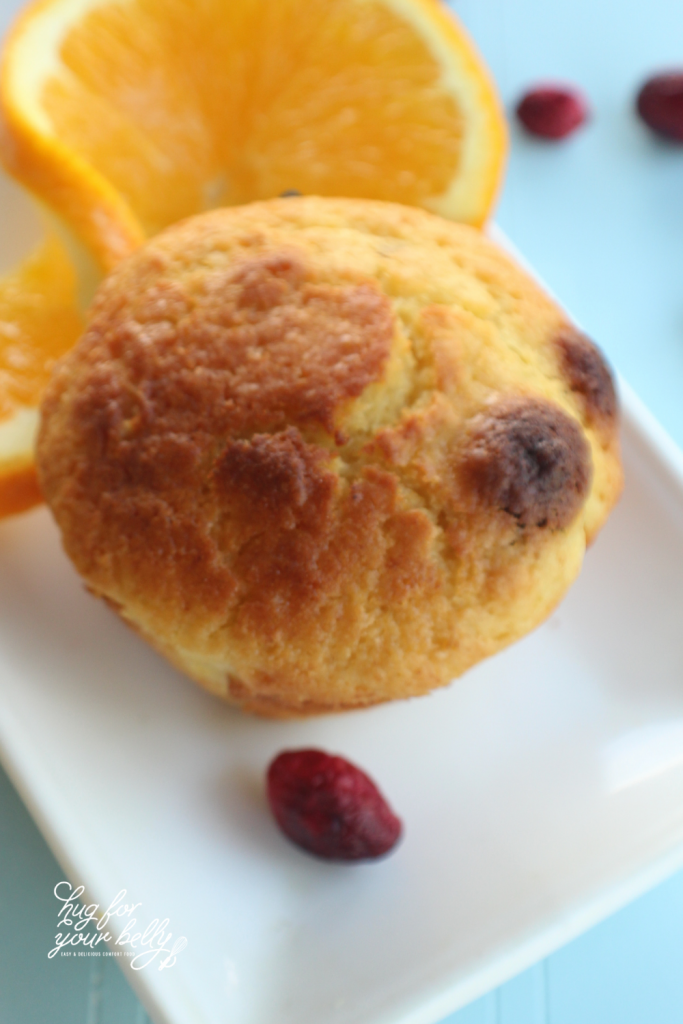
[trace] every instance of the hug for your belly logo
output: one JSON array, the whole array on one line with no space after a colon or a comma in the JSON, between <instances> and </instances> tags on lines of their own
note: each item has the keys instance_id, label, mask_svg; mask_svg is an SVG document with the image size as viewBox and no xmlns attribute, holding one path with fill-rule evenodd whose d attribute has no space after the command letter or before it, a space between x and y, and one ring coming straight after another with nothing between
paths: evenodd
<instances>
[{"instance_id":1,"label":"hug for your belly logo","mask_svg":"<svg viewBox=\"0 0 683 1024\"><path fill-rule=\"evenodd\" d=\"M169 919L153 919L144 929L138 925L134 913L141 907L141 903L126 902L127 890L121 889L104 911L97 902L86 905L83 900L84 886L73 887L68 881L61 881L54 887L54 894L59 903L55 944L47 955L51 959L57 956L130 956L130 967L135 970L141 970L154 963L160 971L175 965L178 954L188 945L185 936L174 937L169 928Z\"/></svg>"}]
</instances>

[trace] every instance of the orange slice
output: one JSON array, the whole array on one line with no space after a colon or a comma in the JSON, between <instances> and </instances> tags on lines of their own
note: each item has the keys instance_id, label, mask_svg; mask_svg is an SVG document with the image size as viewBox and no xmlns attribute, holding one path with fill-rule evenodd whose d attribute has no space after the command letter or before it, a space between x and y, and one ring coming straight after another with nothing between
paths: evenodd
<instances>
[{"instance_id":1,"label":"orange slice","mask_svg":"<svg viewBox=\"0 0 683 1024\"><path fill-rule=\"evenodd\" d=\"M41 501L34 470L34 441L38 423L38 404L55 360L74 344L82 328L82 319L76 304L76 273L63 245L55 236L48 236L17 268L0 279L0 517L22 511Z\"/></svg>"},{"instance_id":2,"label":"orange slice","mask_svg":"<svg viewBox=\"0 0 683 1024\"><path fill-rule=\"evenodd\" d=\"M10 172L55 210L106 270L145 238L178 219L211 207L270 197L292 188L308 194L360 196L423 206L441 215L479 225L487 218L501 178L506 142L504 120L490 76L462 28L438 0L39 0L28 6L7 38L0 82L0 156Z\"/></svg>"}]
</instances>

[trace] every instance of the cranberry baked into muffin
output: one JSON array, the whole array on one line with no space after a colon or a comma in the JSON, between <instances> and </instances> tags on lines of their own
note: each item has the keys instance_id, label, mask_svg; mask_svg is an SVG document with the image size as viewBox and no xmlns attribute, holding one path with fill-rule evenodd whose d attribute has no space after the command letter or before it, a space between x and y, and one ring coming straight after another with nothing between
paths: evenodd
<instances>
[{"instance_id":1,"label":"cranberry baked into muffin","mask_svg":"<svg viewBox=\"0 0 683 1024\"><path fill-rule=\"evenodd\" d=\"M59 525L66 550L93 593L102 597L174 664L209 690L250 711L270 715L297 715L353 708L429 692L525 634L548 616L579 572L585 549L607 517L621 490L616 401L611 375L599 351L513 260L479 232L417 210L380 202L308 197L275 200L201 214L160 234L118 267L99 289L83 339L57 366L43 404L38 456L41 487Z\"/></svg>"}]
</instances>

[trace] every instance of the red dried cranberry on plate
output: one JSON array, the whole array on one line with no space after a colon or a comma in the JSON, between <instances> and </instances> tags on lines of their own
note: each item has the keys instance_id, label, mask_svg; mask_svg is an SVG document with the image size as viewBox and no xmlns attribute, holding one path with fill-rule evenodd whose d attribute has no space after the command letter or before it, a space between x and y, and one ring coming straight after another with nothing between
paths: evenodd
<instances>
[{"instance_id":1,"label":"red dried cranberry on plate","mask_svg":"<svg viewBox=\"0 0 683 1024\"><path fill-rule=\"evenodd\" d=\"M683 141L683 71L673 71L653 76L646 81L639 91L636 102L637 110L642 120L659 135L678 141Z\"/></svg>"},{"instance_id":2,"label":"red dried cranberry on plate","mask_svg":"<svg viewBox=\"0 0 683 1024\"><path fill-rule=\"evenodd\" d=\"M290 840L307 851L325 859L344 861L366 860L381 857L392 849L401 835L402 825L372 780L356 766L339 756L333 756L316 749L284 751L271 762L267 775L267 795L271 809L280 828Z\"/></svg>"},{"instance_id":3,"label":"red dried cranberry on plate","mask_svg":"<svg viewBox=\"0 0 683 1024\"><path fill-rule=\"evenodd\" d=\"M524 95L516 107L516 115L528 132L543 138L557 140L564 138L573 132L587 119L588 113L587 103L579 91L572 87L548 84L533 88Z\"/></svg>"}]
</instances>

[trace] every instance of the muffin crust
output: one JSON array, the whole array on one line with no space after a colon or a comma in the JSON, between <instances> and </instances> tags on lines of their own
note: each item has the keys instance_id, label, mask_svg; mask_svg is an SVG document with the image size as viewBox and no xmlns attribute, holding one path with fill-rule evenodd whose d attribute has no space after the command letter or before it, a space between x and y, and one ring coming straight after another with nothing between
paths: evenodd
<instances>
[{"instance_id":1,"label":"muffin crust","mask_svg":"<svg viewBox=\"0 0 683 1024\"><path fill-rule=\"evenodd\" d=\"M601 355L533 281L481 233L416 210L375 201L290 198L216 211L191 219L157 236L106 279L95 300L85 337L58 366L45 398L38 452L40 483L61 529L66 550L94 593L100 595L177 666L212 691L252 712L280 715L333 711L429 692L528 632L549 614L578 573L585 548L609 514L622 486L612 377Z\"/></svg>"}]
</instances>

